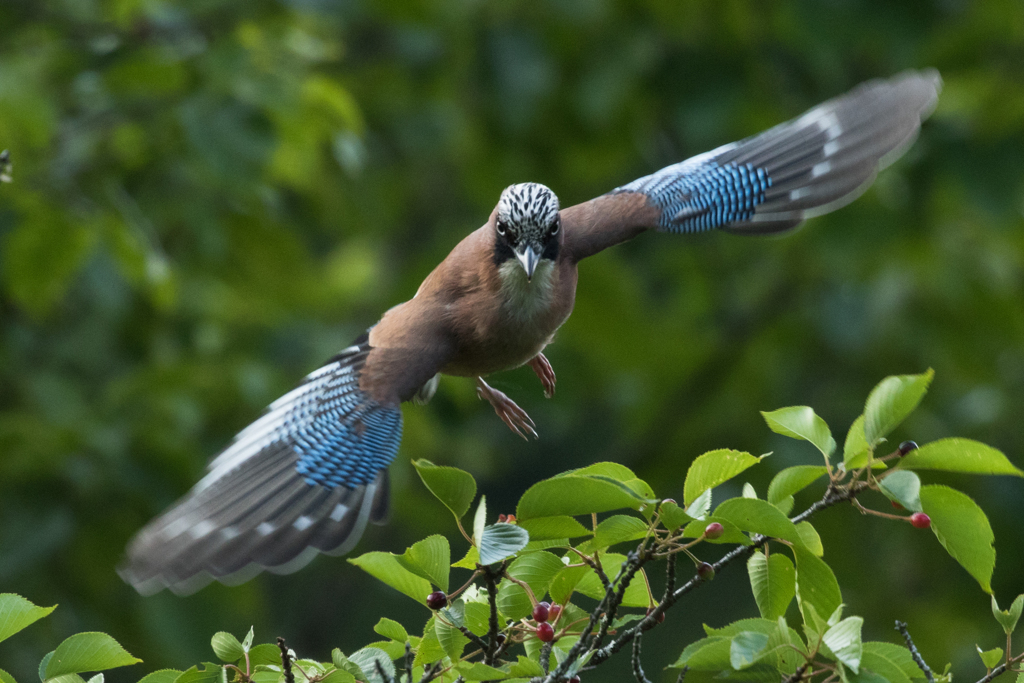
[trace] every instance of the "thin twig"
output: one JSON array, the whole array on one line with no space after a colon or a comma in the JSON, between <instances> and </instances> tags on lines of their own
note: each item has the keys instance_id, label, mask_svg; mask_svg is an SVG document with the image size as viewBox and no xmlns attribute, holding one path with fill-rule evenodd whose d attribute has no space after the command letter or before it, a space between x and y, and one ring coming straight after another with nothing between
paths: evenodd
<instances>
[{"instance_id":1,"label":"thin twig","mask_svg":"<svg viewBox=\"0 0 1024 683\"><path fill-rule=\"evenodd\" d=\"M443 665L442 661L438 661L425 667L423 675L421 678L419 683L428 683L436 677Z\"/></svg>"},{"instance_id":2,"label":"thin twig","mask_svg":"<svg viewBox=\"0 0 1024 683\"><path fill-rule=\"evenodd\" d=\"M384 669L381 663L380 659L374 659L374 663L376 671L382 682L383 683L394 683L393 677L388 674Z\"/></svg>"},{"instance_id":3,"label":"thin twig","mask_svg":"<svg viewBox=\"0 0 1024 683\"><path fill-rule=\"evenodd\" d=\"M784 683L800 683L811 662L805 662L804 664L797 668L794 674L784 680Z\"/></svg>"},{"instance_id":4,"label":"thin twig","mask_svg":"<svg viewBox=\"0 0 1024 683\"><path fill-rule=\"evenodd\" d=\"M286 683L295 683L295 680L291 665L291 658L284 638L278 636L277 643L281 652L282 664Z\"/></svg>"},{"instance_id":5,"label":"thin twig","mask_svg":"<svg viewBox=\"0 0 1024 683\"><path fill-rule=\"evenodd\" d=\"M485 651L488 649L488 642L479 636L475 635L465 626L457 626L458 630L466 637L480 648Z\"/></svg>"},{"instance_id":6,"label":"thin twig","mask_svg":"<svg viewBox=\"0 0 1024 683\"><path fill-rule=\"evenodd\" d=\"M909 633L906 623L897 620L895 628L903 635L907 646L915 662L925 675L929 683L935 683L934 675L917 649ZM993 676L991 671L989 675L982 679L982 682L987 683ZM1002 664L999 668L1005 668Z\"/></svg>"},{"instance_id":7,"label":"thin twig","mask_svg":"<svg viewBox=\"0 0 1024 683\"><path fill-rule=\"evenodd\" d=\"M1007 664L1003 663L993 669L984 677L976 683L988 683L998 676L1004 673L1008 670Z\"/></svg>"},{"instance_id":8,"label":"thin twig","mask_svg":"<svg viewBox=\"0 0 1024 683\"><path fill-rule=\"evenodd\" d=\"M406 641L405 646L405 665L407 676L407 683L413 683L413 673L414 657L410 641Z\"/></svg>"},{"instance_id":9,"label":"thin twig","mask_svg":"<svg viewBox=\"0 0 1024 683\"><path fill-rule=\"evenodd\" d=\"M651 683L646 677L642 667L641 658L641 649L642 635L639 633L633 641L632 654L631 660L633 673L638 683Z\"/></svg>"},{"instance_id":10,"label":"thin twig","mask_svg":"<svg viewBox=\"0 0 1024 683\"><path fill-rule=\"evenodd\" d=\"M678 677L676 683L684 683L687 674L689 670L689 666L684 666L680 672Z\"/></svg>"}]
</instances>

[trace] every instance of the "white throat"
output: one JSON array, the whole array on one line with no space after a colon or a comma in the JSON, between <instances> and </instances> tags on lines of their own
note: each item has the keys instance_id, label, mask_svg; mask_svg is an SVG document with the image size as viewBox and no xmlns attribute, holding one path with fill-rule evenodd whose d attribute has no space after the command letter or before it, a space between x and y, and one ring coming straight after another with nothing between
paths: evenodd
<instances>
[{"instance_id":1,"label":"white throat","mask_svg":"<svg viewBox=\"0 0 1024 683\"><path fill-rule=\"evenodd\" d=\"M499 269L502 296L506 310L513 316L524 322L528 322L546 311L552 302L555 282L554 273L554 262L546 259L540 261L537 265L532 280L528 280L520 263L514 259L508 259L502 263Z\"/></svg>"}]
</instances>

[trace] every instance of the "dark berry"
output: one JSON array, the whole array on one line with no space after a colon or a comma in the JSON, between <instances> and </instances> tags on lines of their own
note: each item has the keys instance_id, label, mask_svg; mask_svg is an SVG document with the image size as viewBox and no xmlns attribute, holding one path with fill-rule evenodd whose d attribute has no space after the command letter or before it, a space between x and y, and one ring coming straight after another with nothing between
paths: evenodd
<instances>
[{"instance_id":1,"label":"dark berry","mask_svg":"<svg viewBox=\"0 0 1024 683\"><path fill-rule=\"evenodd\" d=\"M580 683L580 676L576 675L569 679L569 683Z\"/></svg>"},{"instance_id":2,"label":"dark berry","mask_svg":"<svg viewBox=\"0 0 1024 683\"><path fill-rule=\"evenodd\" d=\"M448 602L448 596L442 591L435 591L427 596L426 601L427 606L432 610L439 610L447 606Z\"/></svg>"},{"instance_id":3,"label":"dark berry","mask_svg":"<svg viewBox=\"0 0 1024 683\"><path fill-rule=\"evenodd\" d=\"M713 566L706 562L701 562L697 568L697 573L700 578L705 581L711 581L715 576L715 571Z\"/></svg>"},{"instance_id":4,"label":"dark berry","mask_svg":"<svg viewBox=\"0 0 1024 683\"><path fill-rule=\"evenodd\" d=\"M898 448L898 452L900 456L904 456L912 451L917 449L918 445L913 441L909 440L901 443Z\"/></svg>"},{"instance_id":5,"label":"dark berry","mask_svg":"<svg viewBox=\"0 0 1024 683\"><path fill-rule=\"evenodd\" d=\"M500 514L498 518L498 523L506 523L507 521L507 515L505 514Z\"/></svg>"},{"instance_id":6,"label":"dark berry","mask_svg":"<svg viewBox=\"0 0 1024 683\"><path fill-rule=\"evenodd\" d=\"M892 507L898 510L901 510L905 508L898 502L896 501L891 501Z\"/></svg>"},{"instance_id":7,"label":"dark berry","mask_svg":"<svg viewBox=\"0 0 1024 683\"><path fill-rule=\"evenodd\" d=\"M717 522L712 522L705 527L705 537L708 539L716 539L722 536L724 529L723 525Z\"/></svg>"},{"instance_id":8,"label":"dark berry","mask_svg":"<svg viewBox=\"0 0 1024 683\"><path fill-rule=\"evenodd\" d=\"M546 602L540 602L533 608L532 616L535 621L539 623L547 622L550 615L550 605Z\"/></svg>"},{"instance_id":9,"label":"dark berry","mask_svg":"<svg viewBox=\"0 0 1024 683\"><path fill-rule=\"evenodd\" d=\"M915 528L922 529L929 528L931 523L930 517L926 514L922 512L916 512L910 516L910 522Z\"/></svg>"},{"instance_id":10,"label":"dark berry","mask_svg":"<svg viewBox=\"0 0 1024 683\"><path fill-rule=\"evenodd\" d=\"M557 604L553 604L549 609L549 621L556 622L562 610L562 606Z\"/></svg>"},{"instance_id":11,"label":"dark berry","mask_svg":"<svg viewBox=\"0 0 1024 683\"><path fill-rule=\"evenodd\" d=\"M537 630L537 637L543 642L551 642L554 638L554 629L549 623L543 622L538 625Z\"/></svg>"},{"instance_id":12,"label":"dark berry","mask_svg":"<svg viewBox=\"0 0 1024 683\"><path fill-rule=\"evenodd\" d=\"M504 644L506 640L506 635L503 633L498 633L495 637L497 644L500 645Z\"/></svg>"},{"instance_id":13,"label":"dark berry","mask_svg":"<svg viewBox=\"0 0 1024 683\"><path fill-rule=\"evenodd\" d=\"M657 623L662 623L665 619L665 612L661 612L656 618ZM646 614L649 617L653 611L653 608L648 608Z\"/></svg>"}]
</instances>

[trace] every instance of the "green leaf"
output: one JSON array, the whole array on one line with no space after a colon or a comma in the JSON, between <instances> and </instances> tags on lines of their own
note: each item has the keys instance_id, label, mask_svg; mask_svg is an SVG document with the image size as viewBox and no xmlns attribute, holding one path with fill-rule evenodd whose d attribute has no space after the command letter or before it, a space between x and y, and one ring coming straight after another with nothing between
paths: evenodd
<instances>
[{"instance_id":1,"label":"green leaf","mask_svg":"<svg viewBox=\"0 0 1024 683\"><path fill-rule=\"evenodd\" d=\"M614 515L604 520L598 525L590 547L599 549L611 546L622 542L638 540L644 538L648 531L648 526L643 520L627 515Z\"/></svg>"},{"instance_id":2,"label":"green leaf","mask_svg":"<svg viewBox=\"0 0 1024 683\"><path fill-rule=\"evenodd\" d=\"M519 526L527 530L532 541L559 539L567 539L591 535L592 532L571 516L558 516L546 517L523 520L517 520Z\"/></svg>"},{"instance_id":3,"label":"green leaf","mask_svg":"<svg viewBox=\"0 0 1024 683\"><path fill-rule=\"evenodd\" d=\"M824 466L803 465L786 468L779 472L772 480L768 488L767 497L768 502L774 505L788 497L798 493L828 472Z\"/></svg>"},{"instance_id":4,"label":"green leaf","mask_svg":"<svg viewBox=\"0 0 1024 683\"><path fill-rule=\"evenodd\" d=\"M1024 608L1024 594L1020 594L1014 601L1009 609L1004 611L999 610L995 596L992 594L991 605L993 615L997 621L1002 627L1007 635L1012 634Z\"/></svg>"},{"instance_id":5,"label":"green leaf","mask_svg":"<svg viewBox=\"0 0 1024 683\"><path fill-rule=\"evenodd\" d=\"M555 516L572 516L610 511L625 508L638 510L642 504L653 502L637 494L627 486L610 478L602 478L593 476L564 475L539 482L528 489L521 498L517 506L516 517L521 520Z\"/></svg>"},{"instance_id":6,"label":"green leaf","mask_svg":"<svg viewBox=\"0 0 1024 683\"><path fill-rule=\"evenodd\" d=\"M808 550L817 557L822 557L824 552L820 537L815 529L809 521L804 521L796 525L804 546Z\"/></svg>"},{"instance_id":7,"label":"green leaf","mask_svg":"<svg viewBox=\"0 0 1024 683\"><path fill-rule=\"evenodd\" d=\"M745 498L749 498L754 499L758 498L756 491L753 486L753 485L748 482L745 482L742 487L741 496Z\"/></svg>"},{"instance_id":8,"label":"green leaf","mask_svg":"<svg viewBox=\"0 0 1024 683\"><path fill-rule=\"evenodd\" d=\"M439 613L443 620L456 627L465 626L465 610L466 604L463 598L458 598L450 603L448 607L440 609Z\"/></svg>"},{"instance_id":9,"label":"green leaf","mask_svg":"<svg viewBox=\"0 0 1024 683\"><path fill-rule=\"evenodd\" d=\"M4 640L42 618L50 614L57 607L38 607L28 600L16 594L5 593L0 595L0 641Z\"/></svg>"},{"instance_id":10,"label":"green leaf","mask_svg":"<svg viewBox=\"0 0 1024 683\"><path fill-rule=\"evenodd\" d=\"M512 665L510 672L513 676L527 678L539 677L544 675L544 671L540 664L520 654L516 664Z\"/></svg>"},{"instance_id":11,"label":"green leaf","mask_svg":"<svg viewBox=\"0 0 1024 683\"><path fill-rule=\"evenodd\" d=\"M822 639L825 645L832 651L836 659L848 667L855 673L859 672L862 653L862 637L863 617L854 616L842 620L827 630Z\"/></svg>"},{"instance_id":12,"label":"green leaf","mask_svg":"<svg viewBox=\"0 0 1024 683\"><path fill-rule=\"evenodd\" d=\"M1002 452L987 445L976 441L960 438L948 438L928 443L913 451L900 460L901 467L908 469L924 469L979 474L1024 476L1024 472L1013 465Z\"/></svg>"},{"instance_id":13,"label":"green leaf","mask_svg":"<svg viewBox=\"0 0 1024 683\"><path fill-rule=\"evenodd\" d=\"M499 523L484 528L478 546L481 565L489 565L499 562L523 549L530 540L528 532L517 524Z\"/></svg>"},{"instance_id":14,"label":"green leaf","mask_svg":"<svg viewBox=\"0 0 1024 683\"><path fill-rule=\"evenodd\" d=\"M175 681L175 683L224 683L224 670L222 666L209 663L204 663L204 669L200 671L196 665L182 673Z\"/></svg>"},{"instance_id":15,"label":"green leaf","mask_svg":"<svg viewBox=\"0 0 1024 683\"><path fill-rule=\"evenodd\" d=\"M904 646L883 642L867 642L862 645L865 658L869 655L876 655L884 658L895 665L909 678L924 678L924 674L913 660L909 651ZM866 659L862 659L862 664L867 665ZM896 683L895 677L888 680Z\"/></svg>"},{"instance_id":16,"label":"green leaf","mask_svg":"<svg viewBox=\"0 0 1024 683\"><path fill-rule=\"evenodd\" d=\"M338 669L331 669L324 677L319 680L319 683L355 683L357 679L351 672ZM282 677L278 674L279 678L274 680L272 683L279 683ZM254 683L259 683L258 681L254 681Z\"/></svg>"},{"instance_id":17,"label":"green leaf","mask_svg":"<svg viewBox=\"0 0 1024 683\"><path fill-rule=\"evenodd\" d=\"M761 413L770 429L776 433L793 438L807 441L815 445L827 460L835 450L836 444L825 421L808 406L794 406Z\"/></svg>"},{"instance_id":18,"label":"green leaf","mask_svg":"<svg viewBox=\"0 0 1024 683\"><path fill-rule=\"evenodd\" d=\"M694 519L689 515L673 501L669 500L661 501L659 509L661 523L665 528L673 531L690 522Z\"/></svg>"},{"instance_id":19,"label":"green leaf","mask_svg":"<svg viewBox=\"0 0 1024 683\"><path fill-rule=\"evenodd\" d=\"M795 567L788 557L774 552L769 558L759 551L754 551L747 563L748 574L755 600L762 617L768 619L775 619L784 615L795 594Z\"/></svg>"},{"instance_id":20,"label":"green leaf","mask_svg":"<svg viewBox=\"0 0 1024 683\"><path fill-rule=\"evenodd\" d=\"M684 485L684 501L687 506L691 505L700 495L709 490L734 477L760 461L749 453L726 449L721 449L706 453L696 458L690 466L688 470Z\"/></svg>"},{"instance_id":21,"label":"green leaf","mask_svg":"<svg viewBox=\"0 0 1024 683\"><path fill-rule=\"evenodd\" d=\"M460 560L450 565L453 567L474 570L476 569L476 565L479 564L479 552L476 546L470 546L465 556Z\"/></svg>"},{"instance_id":22,"label":"green leaf","mask_svg":"<svg viewBox=\"0 0 1024 683\"><path fill-rule=\"evenodd\" d=\"M569 475L584 476L594 476L608 478L624 483L636 479L635 473L625 466L615 462L606 461L593 464L585 467L567 471L557 476L565 476Z\"/></svg>"},{"instance_id":23,"label":"green leaf","mask_svg":"<svg viewBox=\"0 0 1024 683\"><path fill-rule=\"evenodd\" d=\"M847 472L867 465L870 446L865 436L864 417L862 413L851 425L844 443L843 462Z\"/></svg>"},{"instance_id":24,"label":"green leaf","mask_svg":"<svg viewBox=\"0 0 1024 683\"><path fill-rule=\"evenodd\" d=\"M400 643L408 642L409 638L407 631L399 622L386 618L381 618L374 628L375 632L385 637Z\"/></svg>"},{"instance_id":25,"label":"green leaf","mask_svg":"<svg viewBox=\"0 0 1024 683\"><path fill-rule=\"evenodd\" d=\"M694 519L704 519L710 510L712 502L712 490L708 489L687 506L685 513Z\"/></svg>"},{"instance_id":26,"label":"green leaf","mask_svg":"<svg viewBox=\"0 0 1024 683\"><path fill-rule=\"evenodd\" d=\"M358 666L364 673L368 683L385 683L379 674L375 665L375 661L380 663L381 667L391 680L395 674L395 668L393 663L389 656L382 649L371 647L365 647L353 653L349 658L350 661Z\"/></svg>"},{"instance_id":27,"label":"green leaf","mask_svg":"<svg viewBox=\"0 0 1024 683\"><path fill-rule=\"evenodd\" d=\"M0 670L0 683L16 683L15 679L7 672L1 669ZM170 682L159 682L162 683L172 683Z\"/></svg>"},{"instance_id":28,"label":"green leaf","mask_svg":"<svg viewBox=\"0 0 1024 683\"><path fill-rule=\"evenodd\" d=\"M254 638L254 627L251 626L241 645L242 645L242 649L246 652L249 652Z\"/></svg>"},{"instance_id":29,"label":"green leaf","mask_svg":"<svg viewBox=\"0 0 1024 683\"><path fill-rule=\"evenodd\" d=\"M134 657L124 650L117 641L105 633L95 632L84 632L72 636L63 641L54 652L46 667L45 678L49 679L66 674L100 671L134 664L143 661Z\"/></svg>"},{"instance_id":30,"label":"green leaf","mask_svg":"<svg viewBox=\"0 0 1024 683\"><path fill-rule=\"evenodd\" d=\"M279 648L275 644L264 643L251 648L249 652L249 659L251 666L255 667L262 664L267 665L281 664L281 656Z\"/></svg>"},{"instance_id":31,"label":"green leaf","mask_svg":"<svg viewBox=\"0 0 1024 683\"><path fill-rule=\"evenodd\" d=\"M880 382L870 393L865 406L864 417L865 440L872 447L899 425L919 404L935 373L930 369L924 373L916 375L890 376Z\"/></svg>"},{"instance_id":32,"label":"green leaf","mask_svg":"<svg viewBox=\"0 0 1024 683\"><path fill-rule=\"evenodd\" d=\"M234 635L222 631L215 634L211 640L211 646L216 656L222 661L228 663L233 663L244 657L245 651L242 645Z\"/></svg>"},{"instance_id":33,"label":"green leaf","mask_svg":"<svg viewBox=\"0 0 1024 683\"><path fill-rule=\"evenodd\" d=\"M622 604L631 607L647 607L649 603L649 597L643 577L637 575L626 589ZM605 590L597 574L593 570L589 570L576 586L576 591L591 598L600 599L604 597ZM603 553L600 559L602 568L609 579L614 579L626 559L625 555L614 553Z\"/></svg>"},{"instance_id":34,"label":"green leaf","mask_svg":"<svg viewBox=\"0 0 1024 683\"><path fill-rule=\"evenodd\" d=\"M143 677L138 683L173 683L179 677L182 672L177 670L169 669L163 669L151 673Z\"/></svg>"},{"instance_id":35,"label":"green leaf","mask_svg":"<svg viewBox=\"0 0 1024 683\"><path fill-rule=\"evenodd\" d=\"M465 625L470 631L476 635L482 636L488 633L489 629L489 617L490 613L489 604L482 602L467 602L465 605L465 613L464 615Z\"/></svg>"},{"instance_id":36,"label":"green leaf","mask_svg":"<svg viewBox=\"0 0 1024 683\"><path fill-rule=\"evenodd\" d=\"M895 661L884 655L871 650L872 643L864 643L862 647L862 654L859 673L864 674L868 672L881 676L883 680L892 683L911 683L911 680ZM858 683L870 683L864 681Z\"/></svg>"},{"instance_id":37,"label":"green leaf","mask_svg":"<svg viewBox=\"0 0 1024 683\"><path fill-rule=\"evenodd\" d=\"M931 529L948 553L977 580L985 592L991 593L990 581L994 568L996 556L993 533L986 515L970 497L949 487L938 485L921 486L920 495L923 510L931 519Z\"/></svg>"},{"instance_id":38,"label":"green leaf","mask_svg":"<svg viewBox=\"0 0 1024 683\"><path fill-rule=\"evenodd\" d=\"M476 494L476 483L473 477L467 472L456 468L436 465L426 459L419 459L412 463L424 484L454 515L457 519L461 519L467 512Z\"/></svg>"},{"instance_id":39,"label":"green leaf","mask_svg":"<svg viewBox=\"0 0 1024 683\"><path fill-rule=\"evenodd\" d=\"M882 493L891 500L898 502L905 508L913 512L921 511L920 491L921 485L919 477L913 472L896 470L889 473L879 481L879 486Z\"/></svg>"},{"instance_id":40,"label":"green leaf","mask_svg":"<svg viewBox=\"0 0 1024 683\"><path fill-rule=\"evenodd\" d=\"M414 666L421 666L442 660L447 655L440 643L435 628L435 620L432 616L428 621L422 638L419 645L416 650L416 655L414 659Z\"/></svg>"},{"instance_id":41,"label":"green leaf","mask_svg":"<svg viewBox=\"0 0 1024 683\"><path fill-rule=\"evenodd\" d=\"M494 667L486 665L480 662L471 663L467 662L461 662L457 668L462 677L470 681L499 680L505 679L510 677L511 673L503 671Z\"/></svg>"},{"instance_id":42,"label":"green leaf","mask_svg":"<svg viewBox=\"0 0 1024 683\"><path fill-rule=\"evenodd\" d=\"M768 643L769 636L761 633L746 631L738 634L732 638L730 645L730 663L733 669L740 670L750 666L760 655Z\"/></svg>"},{"instance_id":43,"label":"green leaf","mask_svg":"<svg viewBox=\"0 0 1024 683\"><path fill-rule=\"evenodd\" d=\"M554 602L560 604L564 604L568 602L578 583L591 570L586 567L564 567L556 573L552 579L548 590L551 597Z\"/></svg>"},{"instance_id":44,"label":"green leaf","mask_svg":"<svg viewBox=\"0 0 1024 683\"><path fill-rule=\"evenodd\" d=\"M686 647L675 662L669 668L680 668L687 667L692 670L701 671L717 671L728 670L731 666L731 637L716 636L702 639L695 642Z\"/></svg>"},{"instance_id":45,"label":"green leaf","mask_svg":"<svg viewBox=\"0 0 1024 683\"><path fill-rule=\"evenodd\" d=\"M435 618L435 630L438 640L448 657L455 661L461 658L464 648L470 641L457 627L457 625L452 625L439 618Z\"/></svg>"},{"instance_id":46,"label":"green leaf","mask_svg":"<svg viewBox=\"0 0 1024 683\"><path fill-rule=\"evenodd\" d=\"M800 545L795 545L793 550L796 561L796 597L805 623L813 623L806 606L811 604L818 615L830 615L841 605L842 599L838 583L830 567L822 560Z\"/></svg>"},{"instance_id":47,"label":"green leaf","mask_svg":"<svg viewBox=\"0 0 1024 683\"><path fill-rule=\"evenodd\" d=\"M401 565L396 555L390 553L374 551L348 560L348 562L362 569L382 582L422 604L432 590L430 582L405 568Z\"/></svg>"},{"instance_id":48,"label":"green leaf","mask_svg":"<svg viewBox=\"0 0 1024 683\"><path fill-rule=\"evenodd\" d=\"M1003 657L1003 651L1001 648L997 648L983 652L976 644L976 648L980 658L987 669L991 670L992 669L999 665Z\"/></svg>"},{"instance_id":49,"label":"green leaf","mask_svg":"<svg viewBox=\"0 0 1024 683\"><path fill-rule=\"evenodd\" d=\"M448 592L450 564L451 560L448 540L442 535L432 535L410 546L403 555L396 556L399 564L406 569L415 574L428 580L443 591Z\"/></svg>"},{"instance_id":50,"label":"green leaf","mask_svg":"<svg viewBox=\"0 0 1024 683\"><path fill-rule=\"evenodd\" d=\"M342 653L340 649L335 648L332 652L332 662L337 669L348 673L353 676L356 680L367 681L366 675L359 666ZM433 634L433 616L428 622L431 634L434 638L434 644L437 643L436 638ZM438 644L437 649L440 657L444 655L443 651Z\"/></svg>"},{"instance_id":51,"label":"green leaf","mask_svg":"<svg viewBox=\"0 0 1024 683\"><path fill-rule=\"evenodd\" d=\"M482 494L474 516L473 529L473 533L472 537L475 544L479 547L484 528L486 524L487 509L486 502L486 497Z\"/></svg>"},{"instance_id":52,"label":"green leaf","mask_svg":"<svg viewBox=\"0 0 1024 683\"><path fill-rule=\"evenodd\" d=\"M782 512L768 502L759 499L739 498L733 498L723 502L715 509L714 516L729 521L741 530L762 534L769 537L778 538L801 544L802 540L795 526Z\"/></svg>"},{"instance_id":53,"label":"green leaf","mask_svg":"<svg viewBox=\"0 0 1024 683\"><path fill-rule=\"evenodd\" d=\"M691 538L698 538L704 533L708 524L715 522L722 524L724 531L722 535L716 539L705 539L703 542L715 544L732 544L751 545L753 541L745 534L732 522L727 519L713 516L692 522L686 526L683 532L684 537Z\"/></svg>"},{"instance_id":54,"label":"green leaf","mask_svg":"<svg viewBox=\"0 0 1024 683\"><path fill-rule=\"evenodd\" d=\"M565 567L560 558L549 552L542 551L523 555L512 562L507 569L509 575L528 584L538 600L542 599L553 579ZM515 621L529 615L533 608L532 603L523 588L512 582L506 580L501 582L496 598L499 610L505 616Z\"/></svg>"}]
</instances>

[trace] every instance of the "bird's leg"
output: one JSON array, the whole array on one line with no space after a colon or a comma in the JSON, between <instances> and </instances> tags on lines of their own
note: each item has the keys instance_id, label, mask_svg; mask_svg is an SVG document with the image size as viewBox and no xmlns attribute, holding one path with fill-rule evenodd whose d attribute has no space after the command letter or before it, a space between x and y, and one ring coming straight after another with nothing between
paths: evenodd
<instances>
[{"instance_id":1,"label":"bird's leg","mask_svg":"<svg viewBox=\"0 0 1024 683\"><path fill-rule=\"evenodd\" d=\"M487 400L493 407L496 413L513 432L528 440L528 435L538 438L534 423L528 414L502 392L492 388L480 377L476 377L477 394L480 399Z\"/></svg>"},{"instance_id":2,"label":"bird's leg","mask_svg":"<svg viewBox=\"0 0 1024 683\"><path fill-rule=\"evenodd\" d=\"M555 391L556 377L553 368L548 360L542 353L538 353L535 357L528 362L542 383L545 397L549 399L553 398Z\"/></svg>"}]
</instances>

